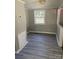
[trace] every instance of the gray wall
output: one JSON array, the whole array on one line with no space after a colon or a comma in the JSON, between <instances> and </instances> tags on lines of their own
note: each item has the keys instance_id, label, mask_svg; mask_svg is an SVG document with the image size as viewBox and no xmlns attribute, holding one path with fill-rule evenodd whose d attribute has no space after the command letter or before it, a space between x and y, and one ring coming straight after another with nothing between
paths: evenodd
<instances>
[{"instance_id":1,"label":"gray wall","mask_svg":"<svg viewBox=\"0 0 79 59\"><path fill-rule=\"evenodd\" d=\"M45 12L46 10L45 19L45 24L41 25L43 24L38 25L40 24L34 24L34 19L33 15L34 17L33 11L35 10L31 9L33 10L29 10L29 31L34 31L47 32L51 32L56 33L57 19L56 21L57 17L56 18L57 15L56 10L58 9L46 9Z\"/></svg>"}]
</instances>

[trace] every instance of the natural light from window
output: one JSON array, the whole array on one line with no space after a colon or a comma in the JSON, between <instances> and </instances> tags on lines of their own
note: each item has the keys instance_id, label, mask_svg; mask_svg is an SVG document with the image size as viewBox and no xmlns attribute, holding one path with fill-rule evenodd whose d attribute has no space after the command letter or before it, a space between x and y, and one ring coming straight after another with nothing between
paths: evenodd
<instances>
[{"instance_id":1,"label":"natural light from window","mask_svg":"<svg viewBox=\"0 0 79 59\"><path fill-rule=\"evenodd\" d=\"M34 10L34 24L44 24L45 22L45 10Z\"/></svg>"}]
</instances>

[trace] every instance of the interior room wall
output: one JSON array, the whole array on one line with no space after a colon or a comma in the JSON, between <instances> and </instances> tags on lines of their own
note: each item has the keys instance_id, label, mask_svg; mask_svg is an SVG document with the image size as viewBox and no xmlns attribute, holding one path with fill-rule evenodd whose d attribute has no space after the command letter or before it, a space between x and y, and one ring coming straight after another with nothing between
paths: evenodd
<instances>
[{"instance_id":1,"label":"interior room wall","mask_svg":"<svg viewBox=\"0 0 79 59\"><path fill-rule=\"evenodd\" d=\"M26 25L26 31L29 32L29 16L30 18L29 13L30 12L28 8L25 9L26 15L26 19L27 17L26 22L27 22Z\"/></svg>"},{"instance_id":2,"label":"interior room wall","mask_svg":"<svg viewBox=\"0 0 79 59\"><path fill-rule=\"evenodd\" d=\"M26 42L26 21L27 17L26 17L24 3L23 2L16 0L15 3L16 3L15 8L15 17L16 15L15 20L15 51L17 51L23 47L24 47L24 46Z\"/></svg>"},{"instance_id":3,"label":"interior room wall","mask_svg":"<svg viewBox=\"0 0 79 59\"><path fill-rule=\"evenodd\" d=\"M31 31L35 31L39 32L37 31L42 32L47 32L56 33L57 19L56 21L57 17L56 18L57 14L57 12L56 14L57 10L58 9L45 9L45 13L46 11L45 16L45 24L34 24L34 14L33 13L34 9L30 9L29 12L30 10L29 15L29 30Z\"/></svg>"},{"instance_id":4,"label":"interior room wall","mask_svg":"<svg viewBox=\"0 0 79 59\"><path fill-rule=\"evenodd\" d=\"M63 7L63 0L58 0L57 2L58 4L58 8Z\"/></svg>"},{"instance_id":5,"label":"interior room wall","mask_svg":"<svg viewBox=\"0 0 79 59\"><path fill-rule=\"evenodd\" d=\"M61 0L61 4L59 6L57 14L57 29L56 36L58 45L61 47L63 46L63 0Z\"/></svg>"},{"instance_id":6,"label":"interior room wall","mask_svg":"<svg viewBox=\"0 0 79 59\"><path fill-rule=\"evenodd\" d=\"M29 1L31 0L27 0L26 3L27 3L26 7L30 8L29 9L28 13L29 17L28 21L27 19L28 24L26 25L28 25L27 29L28 33L30 31L34 31L45 32L49 32L56 33L57 31L57 21L56 23L57 19L57 8L58 8L63 5L61 5L63 1L64 0L49 0L51 1L47 0L47 1L45 6L41 8L39 7L40 6L35 3L37 2L33 2L36 0ZM34 23L34 16L33 18L34 14L33 13L34 9L45 9L46 11L45 24L44 25L40 24L41 25L35 24Z\"/></svg>"}]
</instances>

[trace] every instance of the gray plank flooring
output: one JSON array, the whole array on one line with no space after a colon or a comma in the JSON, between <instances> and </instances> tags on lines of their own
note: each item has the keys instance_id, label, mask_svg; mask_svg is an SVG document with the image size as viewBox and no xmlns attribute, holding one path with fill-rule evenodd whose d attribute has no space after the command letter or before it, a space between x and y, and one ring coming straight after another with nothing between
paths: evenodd
<instances>
[{"instance_id":1,"label":"gray plank flooring","mask_svg":"<svg viewBox=\"0 0 79 59\"><path fill-rule=\"evenodd\" d=\"M62 48L58 47L56 39L56 36L55 35L41 34L33 33L29 33L27 39L28 39L28 43L19 54L15 54L15 59L62 59L63 52Z\"/></svg>"}]
</instances>

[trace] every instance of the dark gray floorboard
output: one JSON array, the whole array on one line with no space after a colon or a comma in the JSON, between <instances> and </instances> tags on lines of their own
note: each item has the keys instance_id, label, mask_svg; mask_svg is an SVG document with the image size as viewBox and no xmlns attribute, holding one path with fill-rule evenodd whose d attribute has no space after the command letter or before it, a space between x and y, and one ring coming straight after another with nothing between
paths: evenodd
<instances>
[{"instance_id":1,"label":"dark gray floorboard","mask_svg":"<svg viewBox=\"0 0 79 59\"><path fill-rule=\"evenodd\" d=\"M56 39L56 36L54 35L43 34L29 33L27 39L28 39L28 43L19 54L15 54L15 59L62 59L62 57L63 53L62 48L58 47Z\"/></svg>"}]
</instances>

